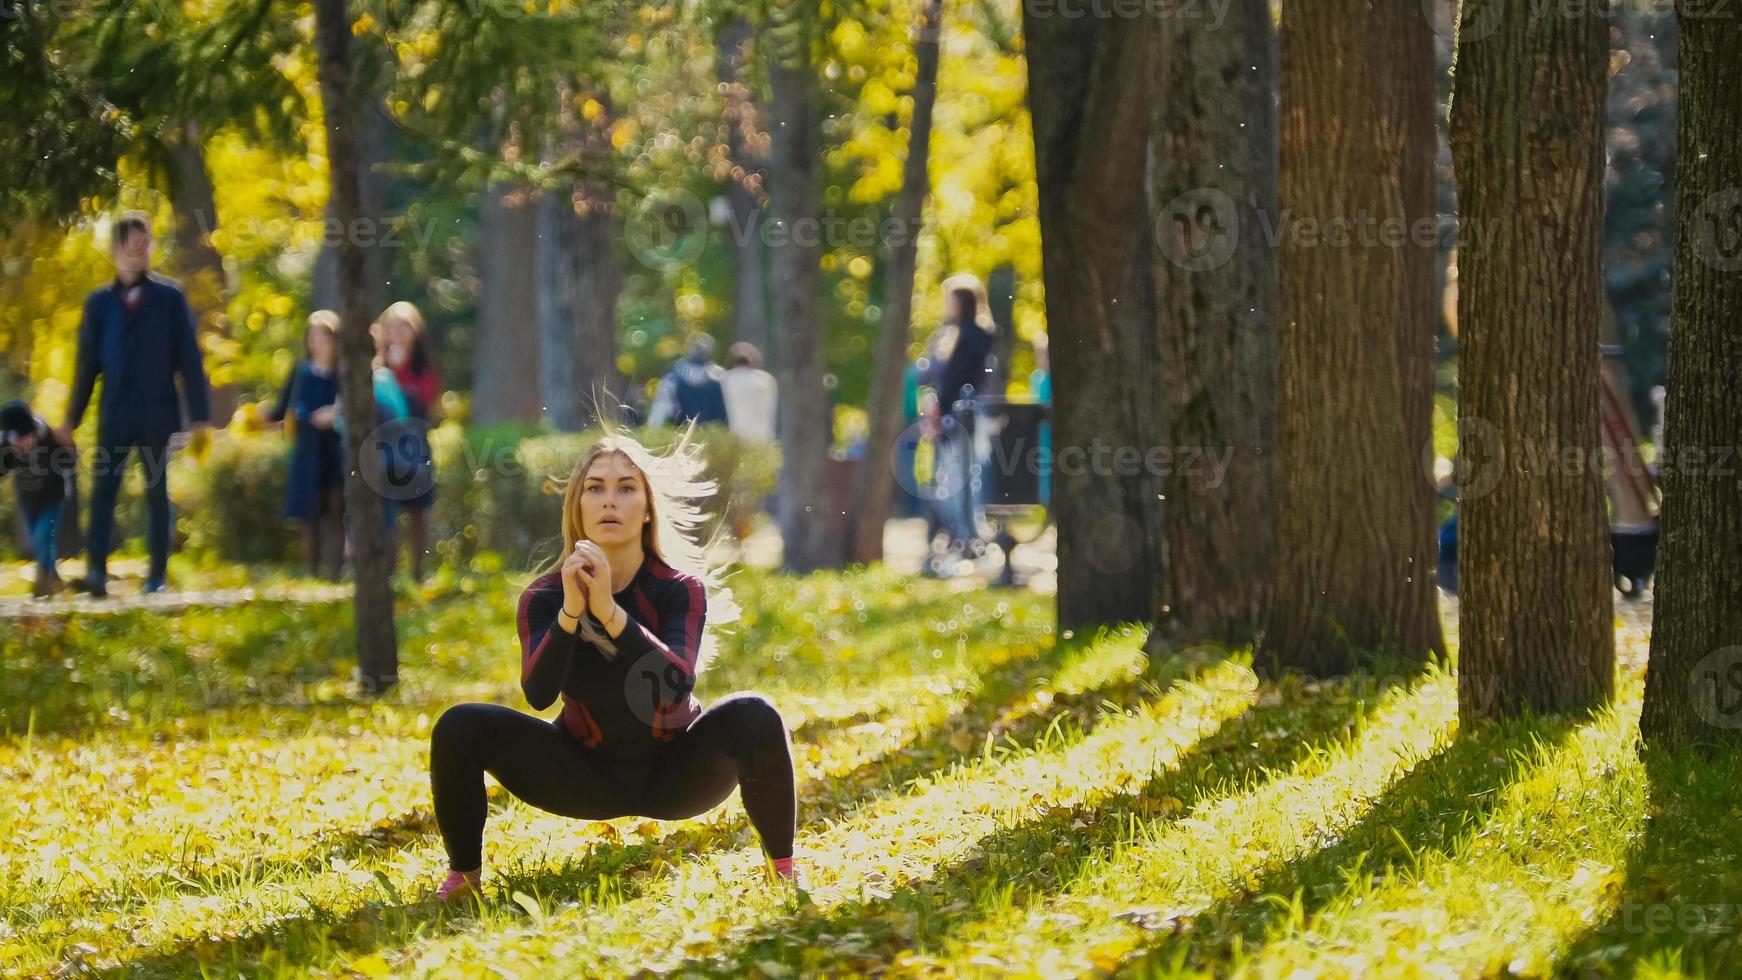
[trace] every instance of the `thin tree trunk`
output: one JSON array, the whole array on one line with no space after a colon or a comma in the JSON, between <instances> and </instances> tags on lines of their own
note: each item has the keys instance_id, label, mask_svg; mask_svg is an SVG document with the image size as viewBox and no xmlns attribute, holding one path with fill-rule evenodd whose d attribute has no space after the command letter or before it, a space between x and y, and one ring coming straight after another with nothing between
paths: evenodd
<instances>
[{"instance_id":1,"label":"thin tree trunk","mask_svg":"<svg viewBox=\"0 0 1742 980\"><path fill-rule=\"evenodd\" d=\"M1419 4L1403 0L1325 0L1286 7L1280 30L1282 115L1280 158L1280 293L1276 568L1275 593L1260 660L1270 668L1326 675L1346 673L1374 650L1420 661L1443 647L1435 583L1434 489L1420 461L1430 441L1433 379L1435 216L1432 179L1434 90L1432 35Z\"/></svg>"},{"instance_id":2,"label":"thin tree trunk","mask_svg":"<svg viewBox=\"0 0 1742 980\"><path fill-rule=\"evenodd\" d=\"M175 219L174 238L176 257L175 269L196 314L203 349L208 338L223 335L225 305L234 290L224 268L222 257L210 240L218 224L213 185L208 174L197 125L182 125L163 143L171 163L170 186ZM235 385L213 383L211 390L211 418L220 425L230 418L238 402Z\"/></svg>"},{"instance_id":3,"label":"thin tree trunk","mask_svg":"<svg viewBox=\"0 0 1742 980\"><path fill-rule=\"evenodd\" d=\"M917 67L912 93L913 111L902 185L892 215L898 238L890 243L884 315L869 401L871 418L867 446L855 483L850 513L852 561L868 563L881 559L884 528L889 516L894 486L891 459L903 421L902 390L909 343L918 237L922 226L924 202L929 192L928 161L939 64L939 38L943 22L943 0L925 0L917 22L914 42Z\"/></svg>"},{"instance_id":4,"label":"thin tree trunk","mask_svg":"<svg viewBox=\"0 0 1742 980\"><path fill-rule=\"evenodd\" d=\"M717 44L717 75L724 88L727 157L731 170L727 182L727 196L731 212L730 245L734 266L734 337L766 351L768 344L767 251L761 236L762 196L767 164L765 153L758 149L758 107L742 77L746 59L744 48L752 35L747 20L735 17L721 32Z\"/></svg>"},{"instance_id":5,"label":"thin tree trunk","mask_svg":"<svg viewBox=\"0 0 1742 980\"><path fill-rule=\"evenodd\" d=\"M1142 176L1148 147L1148 100L1131 96L1149 76L1152 39L1119 18L1041 16L1023 5L1043 249L1042 264L1054 386L1052 500L1058 528L1057 624L1064 630L1117 622L1148 622L1156 612L1161 547L1154 529L1163 480L1140 458L1161 440L1158 355L1155 325L1154 243L1147 217Z\"/></svg>"},{"instance_id":6,"label":"thin tree trunk","mask_svg":"<svg viewBox=\"0 0 1742 980\"><path fill-rule=\"evenodd\" d=\"M1230 23L1213 25L1195 18L1157 18L1146 28L1156 33L1147 181L1149 212L1158 243L1154 283L1165 447L1179 447L1162 463L1160 598L1148 644L1152 651L1200 643L1244 645L1254 641L1269 594L1273 547L1275 390L1277 369L1276 256L1263 235L1276 213L1276 54L1267 0L1234 0Z\"/></svg>"},{"instance_id":7,"label":"thin tree trunk","mask_svg":"<svg viewBox=\"0 0 1742 980\"><path fill-rule=\"evenodd\" d=\"M994 268L987 277L988 312L997 328L993 338L993 351L997 368L986 390L987 394L997 397L1006 397L1017 341L1014 319L1014 295L1016 287L1015 268L1007 263Z\"/></svg>"},{"instance_id":8,"label":"thin tree trunk","mask_svg":"<svg viewBox=\"0 0 1742 980\"><path fill-rule=\"evenodd\" d=\"M821 278L820 114L815 72L810 59L809 17L815 4L791 0L774 14L764 39L777 41L767 46L772 135L770 228L776 304L775 362L781 397L778 427L783 455L781 474L782 504L780 519L786 571L801 573L841 564L845 543L830 540L826 476L832 437L832 410L823 384Z\"/></svg>"},{"instance_id":9,"label":"thin tree trunk","mask_svg":"<svg viewBox=\"0 0 1742 980\"><path fill-rule=\"evenodd\" d=\"M528 188L493 185L486 189L479 220L477 264L481 288L474 360L472 423L483 426L536 421L541 413L540 387L532 381L539 377L539 319L536 275L537 255L538 207Z\"/></svg>"},{"instance_id":10,"label":"thin tree trunk","mask_svg":"<svg viewBox=\"0 0 1742 980\"><path fill-rule=\"evenodd\" d=\"M360 67L353 100L355 117L358 121L356 147L358 155L360 210L353 220L340 219L329 197L323 237L325 243L314 267L311 302L314 308L336 309L341 301L338 269L340 238L353 238L364 255L364 300L372 318L380 315L390 301L390 256L381 243L390 240L387 198L392 179L383 168L390 158L393 124L382 104L386 83L383 61L371 45L353 49L353 60L361 65L362 59L369 58L368 71Z\"/></svg>"},{"instance_id":11,"label":"thin tree trunk","mask_svg":"<svg viewBox=\"0 0 1742 980\"><path fill-rule=\"evenodd\" d=\"M1734 748L1742 740L1742 484L1737 481L1737 453L1742 441L1742 342L1736 312L1742 309L1742 140L1742 26L1734 17L1715 17L1684 9L1680 13L1676 242L1662 479L1663 497L1655 609L1641 730L1648 743L1667 746L1725 744Z\"/></svg>"},{"instance_id":12,"label":"thin tree trunk","mask_svg":"<svg viewBox=\"0 0 1742 980\"><path fill-rule=\"evenodd\" d=\"M1469 719L1587 709L1603 702L1613 693L1614 667L1610 557L1603 480L1599 467L1599 327L1603 305L1602 260L1605 93L1609 59L1606 9L1594 6L1573 11L1486 0L1464 0L1451 121L1463 227L1485 233L1489 246L1460 251L1458 314L1460 326L1460 716ZM1493 32L1479 37L1467 30L1471 24L1493 25Z\"/></svg>"},{"instance_id":13,"label":"thin tree trunk","mask_svg":"<svg viewBox=\"0 0 1742 980\"><path fill-rule=\"evenodd\" d=\"M353 541L356 586L354 608L360 686L364 695L379 695L397 683L398 665L391 576L392 560L382 498L373 488L384 486L381 463L369 437L376 427L371 367L375 350L368 329L371 314L365 296L365 251L352 237L344 237L339 246L338 276L342 322L340 334L340 381L346 426L346 452L351 464L346 484L347 514ZM360 215L357 137L350 44L351 26L346 0L318 0L317 37L320 80L328 145L330 195L336 216L347 225Z\"/></svg>"}]
</instances>

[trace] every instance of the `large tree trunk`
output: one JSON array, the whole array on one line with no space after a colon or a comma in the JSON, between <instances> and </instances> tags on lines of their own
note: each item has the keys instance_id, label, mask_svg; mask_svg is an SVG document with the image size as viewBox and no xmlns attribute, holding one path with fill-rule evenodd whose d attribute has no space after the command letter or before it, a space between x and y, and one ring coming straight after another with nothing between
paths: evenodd
<instances>
[{"instance_id":1,"label":"large tree trunk","mask_svg":"<svg viewBox=\"0 0 1742 980\"><path fill-rule=\"evenodd\" d=\"M346 452L351 464L346 485L347 516L353 541L355 576L354 612L360 684L363 695L381 694L397 682L398 667L393 602L390 580L392 562L382 497L373 488L386 486L371 436L376 426L372 379L374 344L368 332L371 314L365 296L365 251L355 239L346 237L339 244L338 275L342 324L340 335L340 381L346 427ZM347 225L360 216L360 178L350 45L351 29L346 0L318 0L317 35L320 80L328 145L330 197L336 217Z\"/></svg>"},{"instance_id":2,"label":"large tree trunk","mask_svg":"<svg viewBox=\"0 0 1742 980\"><path fill-rule=\"evenodd\" d=\"M729 240L734 266L734 337L766 351L768 346L767 255L761 232L763 190L767 163L766 154L759 149L758 107L743 79L746 45L752 36L747 21L739 16L726 25L717 41L716 73L724 89L727 159L731 169L726 183L731 216Z\"/></svg>"},{"instance_id":3,"label":"large tree trunk","mask_svg":"<svg viewBox=\"0 0 1742 980\"><path fill-rule=\"evenodd\" d=\"M883 530L889 516L894 485L891 458L903 423L902 384L907 361L918 238L922 225L924 203L929 191L928 159L939 62L939 35L942 29L942 0L926 0L920 10L914 39L916 63L910 138L901 186L892 215L899 237L890 245L884 315L869 401L871 420L866 450L855 482L849 521L853 561L868 563L882 559Z\"/></svg>"},{"instance_id":4,"label":"large tree trunk","mask_svg":"<svg viewBox=\"0 0 1742 980\"><path fill-rule=\"evenodd\" d=\"M1023 5L1043 249L1043 275L1054 387L1052 500L1058 528L1057 625L1069 630L1114 622L1147 622L1155 616L1161 545L1153 530L1164 485L1155 468L1141 462L1150 447L1162 445L1153 269L1154 249L1142 180L1148 148L1148 103L1131 95L1149 78L1152 38L1120 18L1040 16Z\"/></svg>"},{"instance_id":5,"label":"large tree trunk","mask_svg":"<svg viewBox=\"0 0 1742 980\"><path fill-rule=\"evenodd\" d=\"M543 414L554 428L572 433L585 427L584 388L578 384L583 357L579 339L579 320L587 299L579 292L581 235L580 218L575 212L572 186L548 191L539 196L536 268L537 290L537 312L540 335L539 382Z\"/></svg>"},{"instance_id":6,"label":"large tree trunk","mask_svg":"<svg viewBox=\"0 0 1742 980\"><path fill-rule=\"evenodd\" d=\"M1663 497L1655 610L1641 731L1647 742L1669 746L1742 742L1742 483L1738 483L1736 451L1742 441L1742 337L1736 318L1742 306L1742 112L1742 25L1735 19L1683 11L1680 20L1676 242L1662 481Z\"/></svg>"},{"instance_id":7,"label":"large tree trunk","mask_svg":"<svg viewBox=\"0 0 1742 980\"><path fill-rule=\"evenodd\" d=\"M594 181L580 181L539 196L536 270L541 354L538 365L544 415L561 431L577 431L593 423L601 415L615 420L622 391L617 368L617 312L621 281L614 248L614 205L611 188ZM562 115L562 138L556 152L571 163L578 154L609 160L610 111L583 120L565 110ZM559 100L568 105L573 82L559 86Z\"/></svg>"},{"instance_id":8,"label":"large tree trunk","mask_svg":"<svg viewBox=\"0 0 1742 980\"><path fill-rule=\"evenodd\" d=\"M613 220L611 204L595 193L582 198L576 191L570 190L544 194L540 200L537 270L542 354L538 366L545 414L560 431L577 431L590 425L600 416L616 419L615 405L623 392L617 368L617 313L621 282L613 247Z\"/></svg>"},{"instance_id":9,"label":"large tree trunk","mask_svg":"<svg viewBox=\"0 0 1742 980\"><path fill-rule=\"evenodd\" d=\"M1575 12L1488 0L1464 0L1451 122L1463 228L1485 234L1489 246L1460 250L1458 313L1460 328L1460 716L1465 719L1578 710L1601 704L1612 694L1614 667L1610 558L1603 480L1599 467L1599 326L1602 314L1603 149L1608 48L1606 10L1584 6ZM1494 27L1485 37L1470 32L1473 23Z\"/></svg>"},{"instance_id":10,"label":"large tree trunk","mask_svg":"<svg viewBox=\"0 0 1742 980\"><path fill-rule=\"evenodd\" d=\"M815 72L811 64L808 18L811 4L794 0L774 14L774 22L763 38L769 57L772 144L770 213L775 294L776 334L773 345L781 401L778 426L783 455L781 474L782 505L780 519L786 571L802 573L841 564L845 542L830 540L826 477L834 420L823 382L821 284L820 112Z\"/></svg>"},{"instance_id":11,"label":"large tree trunk","mask_svg":"<svg viewBox=\"0 0 1742 980\"><path fill-rule=\"evenodd\" d=\"M543 404L538 383L540 327L536 275L539 206L528 188L493 185L485 189L479 220L477 265L480 282L471 422L481 426L538 421Z\"/></svg>"},{"instance_id":12,"label":"large tree trunk","mask_svg":"<svg viewBox=\"0 0 1742 980\"><path fill-rule=\"evenodd\" d=\"M1185 17L1157 18L1147 29L1156 33L1147 181L1148 207L1158 244L1154 282L1164 446L1173 450L1171 459L1157 460L1162 476L1160 594L1149 645L1153 651L1205 642L1240 646L1253 642L1268 598L1273 546L1273 473L1277 345L1275 255L1263 235L1276 213L1276 55L1267 0L1235 0L1225 26Z\"/></svg>"},{"instance_id":13,"label":"large tree trunk","mask_svg":"<svg viewBox=\"0 0 1742 980\"><path fill-rule=\"evenodd\" d=\"M209 337L222 337L226 302L235 290L227 275L220 254L210 241L218 223L213 186L207 171L198 126L190 124L176 127L163 144L170 159L170 188L175 221L173 235L176 258L175 269L197 318L203 350ZM210 405L213 423L223 425L231 416L238 402L235 385L212 383Z\"/></svg>"},{"instance_id":14,"label":"large tree trunk","mask_svg":"<svg viewBox=\"0 0 1742 980\"><path fill-rule=\"evenodd\" d=\"M1421 462L1430 442L1435 321L1434 94L1432 33L1419 4L1403 0L1324 0L1286 6L1281 27L1282 121L1280 159L1280 273L1276 581L1261 661L1272 668L1328 675L1351 671L1363 654L1380 651L1418 660L1443 647L1435 583L1434 489Z\"/></svg>"}]
</instances>

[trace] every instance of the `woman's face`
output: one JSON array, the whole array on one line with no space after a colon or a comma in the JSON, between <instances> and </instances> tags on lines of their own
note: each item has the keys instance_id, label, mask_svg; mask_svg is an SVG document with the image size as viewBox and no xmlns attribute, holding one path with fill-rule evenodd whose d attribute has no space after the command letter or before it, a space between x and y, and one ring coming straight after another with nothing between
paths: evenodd
<instances>
[{"instance_id":1,"label":"woman's face","mask_svg":"<svg viewBox=\"0 0 1742 980\"><path fill-rule=\"evenodd\" d=\"M952 323L958 323L961 316L960 301L954 290L946 293L944 302L945 320Z\"/></svg>"},{"instance_id":2,"label":"woman's face","mask_svg":"<svg viewBox=\"0 0 1742 980\"><path fill-rule=\"evenodd\" d=\"M317 328L309 331L308 343L311 359L324 363L330 361L333 357L335 345L333 335L329 330Z\"/></svg>"},{"instance_id":3,"label":"woman's face","mask_svg":"<svg viewBox=\"0 0 1742 980\"><path fill-rule=\"evenodd\" d=\"M398 317L388 319L386 326L386 333L388 345L387 356L390 364L397 367L405 362L415 341L415 330L409 323Z\"/></svg>"},{"instance_id":4,"label":"woman's face","mask_svg":"<svg viewBox=\"0 0 1742 980\"><path fill-rule=\"evenodd\" d=\"M648 518L646 487L640 470L621 453L605 453L596 458L584 476L580 499L581 525L584 536L604 548L638 539Z\"/></svg>"}]
</instances>

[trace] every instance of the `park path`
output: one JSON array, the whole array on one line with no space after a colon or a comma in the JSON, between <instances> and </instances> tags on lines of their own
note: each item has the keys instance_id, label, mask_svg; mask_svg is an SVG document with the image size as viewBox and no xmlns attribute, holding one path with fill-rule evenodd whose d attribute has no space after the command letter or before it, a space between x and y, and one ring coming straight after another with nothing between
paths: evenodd
<instances>
[{"instance_id":1,"label":"park path","mask_svg":"<svg viewBox=\"0 0 1742 980\"><path fill-rule=\"evenodd\" d=\"M226 588L171 590L150 595L139 594L146 568L145 559L118 559L111 562L110 595L102 600L69 591L51 599L41 600L11 594L0 599L0 620L32 619L49 616L83 615L111 615L142 610L166 614L178 613L190 608L221 608L261 601L288 601L313 604L348 601L354 593L350 583L286 582ZM69 580L84 574L81 560L63 561L60 572ZM23 578L22 572L8 568L7 578Z\"/></svg>"}]
</instances>

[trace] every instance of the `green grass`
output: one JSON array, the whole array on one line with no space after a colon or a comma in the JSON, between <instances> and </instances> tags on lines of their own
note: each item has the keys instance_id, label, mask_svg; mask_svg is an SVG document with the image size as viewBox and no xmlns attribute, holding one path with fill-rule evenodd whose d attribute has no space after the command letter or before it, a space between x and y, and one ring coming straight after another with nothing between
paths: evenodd
<instances>
[{"instance_id":1,"label":"green grass","mask_svg":"<svg viewBox=\"0 0 1742 980\"><path fill-rule=\"evenodd\" d=\"M1023 593L965 593L875 570L796 579L748 573L735 580L748 615L699 691L705 700L745 687L769 693L793 726L801 796L799 852L810 890L799 896L770 882L737 798L694 821L584 823L545 815L497 793L487 835L485 901L441 909L427 895L445 863L429 812L426 770L428 728L445 705L472 698L519 704L512 611L518 580L481 580L408 603L402 623L404 689L374 704L348 699L344 607L255 606L172 616L79 619L6 644L5 710L32 703L39 723L0 740L0 776L14 800L0 818L0 970L9 975L95 970L150 976L472 975L484 961L511 975L609 975L641 971L727 976L823 974L1120 975L1736 975L1742 902L1742 761L1641 755L1637 745L1638 675L1624 671L1617 705L1587 718L1530 719L1458 732L1454 678L1443 666L1337 683L1260 682L1242 651L1149 662L1134 629L1056 640L1047 602ZM1635 655L1644 638L1629 628L1620 640ZM115 693L142 664L148 681Z\"/></svg>"}]
</instances>

